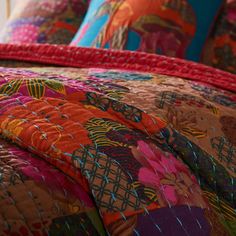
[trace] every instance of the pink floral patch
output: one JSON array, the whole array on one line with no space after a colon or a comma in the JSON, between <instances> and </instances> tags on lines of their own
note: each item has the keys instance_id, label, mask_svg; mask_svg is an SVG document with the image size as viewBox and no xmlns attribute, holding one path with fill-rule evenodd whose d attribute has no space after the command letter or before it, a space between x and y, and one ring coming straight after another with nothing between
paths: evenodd
<instances>
[{"instance_id":1,"label":"pink floral patch","mask_svg":"<svg viewBox=\"0 0 236 236\"><path fill-rule=\"evenodd\" d=\"M159 201L161 205L193 205L198 206L204 208L206 205L204 200L201 195L201 191L194 176L190 173L187 167L179 160L175 158L172 154L163 152L153 144L149 144L143 141L138 141L138 147L132 147L132 152L135 158L141 163L143 167L139 171L139 175L138 173L139 180L142 184L155 190Z\"/></svg>"},{"instance_id":2,"label":"pink floral patch","mask_svg":"<svg viewBox=\"0 0 236 236\"><path fill-rule=\"evenodd\" d=\"M37 42L38 33L39 29L40 28L32 24L25 24L23 25L18 27L13 31L11 39L11 43L33 43Z\"/></svg>"}]
</instances>

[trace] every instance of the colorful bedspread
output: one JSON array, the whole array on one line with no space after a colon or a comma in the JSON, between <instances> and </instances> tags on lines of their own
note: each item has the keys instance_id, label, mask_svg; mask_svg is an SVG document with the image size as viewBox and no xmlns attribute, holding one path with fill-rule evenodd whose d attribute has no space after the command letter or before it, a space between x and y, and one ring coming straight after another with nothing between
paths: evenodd
<instances>
[{"instance_id":1,"label":"colorful bedspread","mask_svg":"<svg viewBox=\"0 0 236 236\"><path fill-rule=\"evenodd\" d=\"M22 56L23 60L53 64L58 66L46 65L21 67L8 59L20 60L20 56L10 51L6 52L3 45L0 49L0 56L9 67L0 67L0 235L24 236L57 235L138 235L182 235L236 235L236 76L196 64L152 55L152 61L145 59L145 53L127 53L129 57L133 56L138 61L129 64L129 60L121 66L122 56L110 51L61 48L46 59L41 58L49 51L48 46L39 46L36 54L33 48L31 57ZM19 46L17 52L30 52L28 47ZM101 63L86 52L101 55ZM108 52L111 62L104 62ZM64 56L69 51L74 59ZM75 56L88 60L82 61L75 60ZM154 60L163 64L155 67ZM58 61L58 57L63 55L64 61ZM185 70L187 65L195 73Z\"/></svg>"}]
</instances>

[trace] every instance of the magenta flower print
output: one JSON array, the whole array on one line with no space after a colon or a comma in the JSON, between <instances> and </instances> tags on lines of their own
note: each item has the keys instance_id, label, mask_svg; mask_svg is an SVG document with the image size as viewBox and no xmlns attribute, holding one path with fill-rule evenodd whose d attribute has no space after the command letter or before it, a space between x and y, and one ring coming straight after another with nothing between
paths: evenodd
<instances>
[{"instance_id":1,"label":"magenta flower print","mask_svg":"<svg viewBox=\"0 0 236 236\"><path fill-rule=\"evenodd\" d=\"M131 148L134 156L143 166L139 171L138 176L141 183L146 186L152 188L156 191L160 204L165 206L172 205L193 205L198 206L204 208L206 205L201 193L200 187L198 185L196 179L192 176L187 168L181 161L177 159L171 154L163 152L159 149L153 144L149 144L143 141L138 141L138 146Z\"/></svg>"}]
</instances>

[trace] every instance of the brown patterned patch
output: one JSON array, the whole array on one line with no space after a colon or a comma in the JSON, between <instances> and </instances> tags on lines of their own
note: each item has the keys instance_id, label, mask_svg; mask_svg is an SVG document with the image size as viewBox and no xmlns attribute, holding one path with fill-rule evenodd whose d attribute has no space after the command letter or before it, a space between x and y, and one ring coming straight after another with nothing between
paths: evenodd
<instances>
[{"instance_id":1,"label":"brown patterned patch","mask_svg":"<svg viewBox=\"0 0 236 236\"><path fill-rule=\"evenodd\" d=\"M230 142L234 145L236 145L236 118L231 116L222 116L220 119L220 121L222 125L222 130L225 135Z\"/></svg>"}]
</instances>

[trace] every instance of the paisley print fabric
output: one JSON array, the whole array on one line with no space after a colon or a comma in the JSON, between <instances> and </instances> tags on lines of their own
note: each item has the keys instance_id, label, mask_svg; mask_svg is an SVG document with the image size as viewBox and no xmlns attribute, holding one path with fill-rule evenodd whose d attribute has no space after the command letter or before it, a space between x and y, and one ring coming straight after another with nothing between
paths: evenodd
<instances>
[{"instance_id":1,"label":"paisley print fabric","mask_svg":"<svg viewBox=\"0 0 236 236\"><path fill-rule=\"evenodd\" d=\"M228 0L218 20L217 20L215 29L212 33L206 48L204 52L203 62L207 64L232 73L236 73L236 0Z\"/></svg>"},{"instance_id":2,"label":"paisley print fabric","mask_svg":"<svg viewBox=\"0 0 236 236\"><path fill-rule=\"evenodd\" d=\"M171 235L234 235L236 231L236 158L235 133L236 97L234 93L205 84L186 79L145 72L94 68L33 67L19 68L0 68L0 232L4 235Z\"/></svg>"},{"instance_id":3,"label":"paisley print fabric","mask_svg":"<svg viewBox=\"0 0 236 236\"><path fill-rule=\"evenodd\" d=\"M5 27L0 35L0 43L39 43L62 44L68 44L71 40L76 32L82 21L87 9L87 1L79 0L49 0L51 1L43 0L25 0L20 2L16 6Z\"/></svg>"},{"instance_id":4,"label":"paisley print fabric","mask_svg":"<svg viewBox=\"0 0 236 236\"><path fill-rule=\"evenodd\" d=\"M82 25L71 44L77 46L89 46L106 48L136 50L161 54L176 57L185 58L190 60L199 61L204 44L214 22L215 17L223 2L222 0L210 1L180 0L139 0L138 5L136 0L92 0L85 19Z\"/></svg>"}]
</instances>

